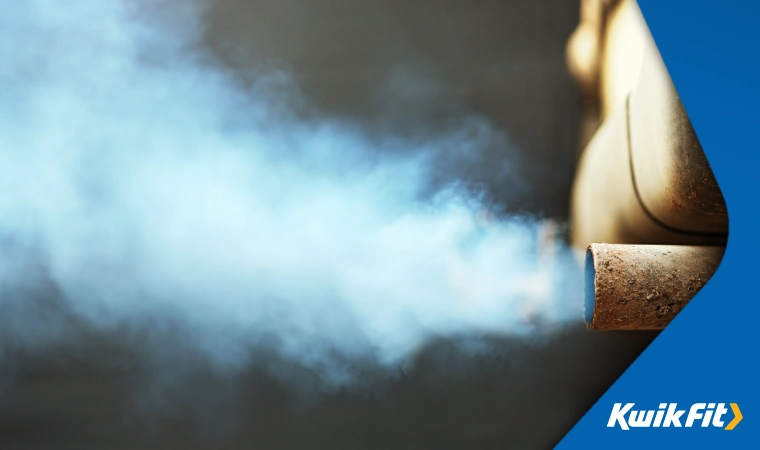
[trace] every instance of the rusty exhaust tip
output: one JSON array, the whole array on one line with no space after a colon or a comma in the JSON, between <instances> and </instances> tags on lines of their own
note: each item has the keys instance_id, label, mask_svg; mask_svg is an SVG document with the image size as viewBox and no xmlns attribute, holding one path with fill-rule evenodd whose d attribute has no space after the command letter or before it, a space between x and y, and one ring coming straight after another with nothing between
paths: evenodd
<instances>
[{"instance_id":1,"label":"rusty exhaust tip","mask_svg":"<svg viewBox=\"0 0 760 450\"><path fill-rule=\"evenodd\" d=\"M704 246L653 245L591 244L587 250L585 274L585 320L590 330L661 330L677 315L715 273L725 251L725 247Z\"/></svg>"}]
</instances>

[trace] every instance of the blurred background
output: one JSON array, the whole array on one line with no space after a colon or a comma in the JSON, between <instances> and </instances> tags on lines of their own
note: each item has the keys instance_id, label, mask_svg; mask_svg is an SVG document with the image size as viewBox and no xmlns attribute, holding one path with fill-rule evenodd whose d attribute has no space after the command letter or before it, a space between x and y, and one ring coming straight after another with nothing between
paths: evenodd
<instances>
[{"instance_id":1,"label":"blurred background","mask_svg":"<svg viewBox=\"0 0 760 450\"><path fill-rule=\"evenodd\" d=\"M21 293L38 305L35 315L64 317L72 331L53 348L36 349L14 344L13 336L5 336L0 357L0 447L10 449L67 448L329 448L333 449L428 448L549 448L557 442L654 338L655 333L590 333L580 320L529 340L516 337L489 337L494 351L472 356L456 338L432 341L415 356L415 363L395 376L374 378L368 368L365 383L352 389L308 389L319 377L305 368L289 367L291 383L275 380L263 368L279 357L260 351L248 368L233 374L216 371L182 342L184 337L169 326L160 333L142 336L135 329L104 333L89 328L61 308L56 288L31 258L18 264L26 273L38 273L37 282ZM294 76L308 107L293 107L304 116L333 117L349 121L371 134L392 133L420 139L467 117L482 117L508 137L511 146L485 146L477 156L441 152L435 183L458 181L483 187L495 209L565 222L580 139L581 96L566 67L566 41L579 21L579 2L571 0L517 1L382 1L208 0L201 43L211 63L231 72L242 87L250 84L262 70L283 69ZM170 16L175 3L164 1L144 6ZM156 373L180 360L184 369L164 378ZM160 335L166 358L146 351Z\"/></svg>"}]
</instances>

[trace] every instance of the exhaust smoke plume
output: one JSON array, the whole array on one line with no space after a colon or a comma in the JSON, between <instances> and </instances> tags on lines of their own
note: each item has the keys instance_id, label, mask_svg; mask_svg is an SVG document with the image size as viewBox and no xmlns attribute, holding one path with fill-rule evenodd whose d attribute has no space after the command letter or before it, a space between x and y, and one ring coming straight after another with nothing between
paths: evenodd
<instances>
[{"instance_id":1,"label":"exhaust smoke plume","mask_svg":"<svg viewBox=\"0 0 760 450\"><path fill-rule=\"evenodd\" d=\"M463 158L476 158L482 145L504 145L507 166L509 140L487 122L474 116L425 139L364 134L359 126L333 119L304 119L300 113L309 107L285 71L263 70L254 87L242 88L195 47L200 15L194 6L174 4L169 17L148 19L125 2L93 0L70 2L1 0L0 5L0 217L0 307L5 338L26 346L43 347L66 331L62 325L29 311L30 266L40 264L72 315L96 328L179 326L193 347L224 368L246 364L247 348L268 344L283 358L322 372L329 384L352 381L341 360L370 359L388 367L399 363L435 336L530 333L540 324L554 324L580 314L563 289L570 266L565 250L541 242L542 224L529 218L489 216L487 200L465 184L450 183L431 194L428 188L440 154L455 152Z\"/></svg>"}]
</instances>

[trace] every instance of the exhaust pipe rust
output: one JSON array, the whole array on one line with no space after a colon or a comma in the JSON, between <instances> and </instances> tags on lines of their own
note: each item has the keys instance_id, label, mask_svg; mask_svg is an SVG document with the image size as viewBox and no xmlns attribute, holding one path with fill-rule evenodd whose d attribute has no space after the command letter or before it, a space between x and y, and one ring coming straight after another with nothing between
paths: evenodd
<instances>
[{"instance_id":1,"label":"exhaust pipe rust","mask_svg":"<svg viewBox=\"0 0 760 450\"><path fill-rule=\"evenodd\" d=\"M585 317L589 330L649 330L662 329L677 315L705 284L715 272L724 254L725 247L710 246L655 245L590 244L586 254L586 294Z\"/></svg>"}]
</instances>

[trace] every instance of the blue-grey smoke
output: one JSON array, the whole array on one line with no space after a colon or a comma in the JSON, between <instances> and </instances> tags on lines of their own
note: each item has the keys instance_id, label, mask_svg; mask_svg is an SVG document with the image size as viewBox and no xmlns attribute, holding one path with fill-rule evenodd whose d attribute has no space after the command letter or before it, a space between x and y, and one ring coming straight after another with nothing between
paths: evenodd
<instances>
[{"instance_id":1,"label":"blue-grey smoke","mask_svg":"<svg viewBox=\"0 0 760 450\"><path fill-rule=\"evenodd\" d=\"M480 146L509 141L485 121L474 117L426 139L365 135L359 126L333 119L299 119L299 111L309 106L285 71L263 69L254 86L242 87L197 46L200 16L195 3L175 2L169 15L151 19L133 3L114 0L30 1L0 0L0 237L6 242L0 270L3 286L0 308L18 340L42 346L61 332L22 313L25 297L8 293L24 284L18 248L36 249L52 284L65 300L68 313L96 328L109 329L165 320L184 328L192 345L217 365L244 365L246 350L260 342L274 342L278 355L308 367L321 367L332 381L345 382L332 359L371 358L383 366L401 362L432 337L468 333L529 333L537 323L558 323L579 310L562 292L563 250L551 239L541 241L545 225L523 217L493 218L480 195L453 183L431 195L421 195L443 149L476 156Z\"/></svg>"}]
</instances>

